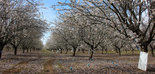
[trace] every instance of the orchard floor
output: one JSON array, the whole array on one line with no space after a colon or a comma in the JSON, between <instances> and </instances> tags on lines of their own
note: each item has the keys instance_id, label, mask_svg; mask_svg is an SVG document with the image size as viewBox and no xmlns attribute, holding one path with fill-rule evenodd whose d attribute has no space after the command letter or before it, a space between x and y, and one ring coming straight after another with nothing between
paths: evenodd
<instances>
[{"instance_id":1,"label":"orchard floor","mask_svg":"<svg viewBox=\"0 0 155 74\"><path fill-rule=\"evenodd\" d=\"M117 54L112 53L108 54L94 54L94 56L93 60L88 60L89 54L77 53L75 57L72 57L71 51L69 54L64 54L56 53L45 50L40 50L42 51L35 51L27 53L25 53L19 52L17 56L13 55L13 52L8 52L4 51L2 58L1 60L0 58L0 74L155 74L155 57L152 57L149 53L148 65L148 69L146 72L144 71L139 70L137 67L138 66L139 54L133 54L135 55L130 54L128 55L124 54L121 56L120 56Z\"/></svg>"}]
</instances>

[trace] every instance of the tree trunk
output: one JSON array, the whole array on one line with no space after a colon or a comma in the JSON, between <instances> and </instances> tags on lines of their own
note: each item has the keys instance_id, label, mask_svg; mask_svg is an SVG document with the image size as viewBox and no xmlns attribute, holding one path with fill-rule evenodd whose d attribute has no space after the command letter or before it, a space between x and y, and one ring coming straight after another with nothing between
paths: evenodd
<instances>
[{"instance_id":1,"label":"tree trunk","mask_svg":"<svg viewBox=\"0 0 155 74\"><path fill-rule=\"evenodd\" d=\"M7 50L9 53L9 48Z\"/></svg>"},{"instance_id":2,"label":"tree trunk","mask_svg":"<svg viewBox=\"0 0 155 74\"><path fill-rule=\"evenodd\" d=\"M64 54L67 54L68 53L68 49L66 49L66 53Z\"/></svg>"},{"instance_id":3,"label":"tree trunk","mask_svg":"<svg viewBox=\"0 0 155 74\"><path fill-rule=\"evenodd\" d=\"M27 47L27 52L29 52L29 49Z\"/></svg>"},{"instance_id":4,"label":"tree trunk","mask_svg":"<svg viewBox=\"0 0 155 74\"><path fill-rule=\"evenodd\" d=\"M127 53L127 49L125 49L126 55Z\"/></svg>"},{"instance_id":5,"label":"tree trunk","mask_svg":"<svg viewBox=\"0 0 155 74\"><path fill-rule=\"evenodd\" d=\"M2 56L2 51L5 45L1 45L0 48L0 60Z\"/></svg>"},{"instance_id":6,"label":"tree trunk","mask_svg":"<svg viewBox=\"0 0 155 74\"><path fill-rule=\"evenodd\" d=\"M0 49L0 60L2 56L2 49Z\"/></svg>"},{"instance_id":7,"label":"tree trunk","mask_svg":"<svg viewBox=\"0 0 155 74\"><path fill-rule=\"evenodd\" d=\"M14 47L14 55L17 55L17 47Z\"/></svg>"},{"instance_id":8,"label":"tree trunk","mask_svg":"<svg viewBox=\"0 0 155 74\"><path fill-rule=\"evenodd\" d=\"M151 22L154 26L155 24L155 0L152 0L151 4L150 5L152 6L150 6L152 18L151 16ZM151 49L152 56L154 56L154 51L153 53L154 49L154 46L150 45Z\"/></svg>"},{"instance_id":9,"label":"tree trunk","mask_svg":"<svg viewBox=\"0 0 155 74\"><path fill-rule=\"evenodd\" d=\"M62 49L60 47L60 52L62 55Z\"/></svg>"},{"instance_id":10,"label":"tree trunk","mask_svg":"<svg viewBox=\"0 0 155 74\"><path fill-rule=\"evenodd\" d=\"M82 52L85 53L84 49L82 49Z\"/></svg>"},{"instance_id":11,"label":"tree trunk","mask_svg":"<svg viewBox=\"0 0 155 74\"><path fill-rule=\"evenodd\" d=\"M91 50L91 54L89 58L90 61L93 57L94 52L95 51Z\"/></svg>"},{"instance_id":12,"label":"tree trunk","mask_svg":"<svg viewBox=\"0 0 155 74\"><path fill-rule=\"evenodd\" d=\"M23 53L25 53L25 49L23 49Z\"/></svg>"},{"instance_id":13,"label":"tree trunk","mask_svg":"<svg viewBox=\"0 0 155 74\"><path fill-rule=\"evenodd\" d=\"M147 49L148 45L146 44L143 46L144 52L148 52L148 47Z\"/></svg>"},{"instance_id":14,"label":"tree trunk","mask_svg":"<svg viewBox=\"0 0 155 74\"><path fill-rule=\"evenodd\" d=\"M94 52L94 48L92 46L91 49L91 54L89 58L90 61L93 57Z\"/></svg>"},{"instance_id":15,"label":"tree trunk","mask_svg":"<svg viewBox=\"0 0 155 74\"><path fill-rule=\"evenodd\" d=\"M120 57L121 55L121 49L117 46L115 44L115 49L118 54L119 52Z\"/></svg>"},{"instance_id":16,"label":"tree trunk","mask_svg":"<svg viewBox=\"0 0 155 74\"><path fill-rule=\"evenodd\" d=\"M33 51L36 51L36 48L34 48Z\"/></svg>"},{"instance_id":17,"label":"tree trunk","mask_svg":"<svg viewBox=\"0 0 155 74\"><path fill-rule=\"evenodd\" d=\"M118 52L117 48L116 47L115 50L117 54Z\"/></svg>"},{"instance_id":18,"label":"tree trunk","mask_svg":"<svg viewBox=\"0 0 155 74\"><path fill-rule=\"evenodd\" d=\"M105 50L107 55L107 52L108 54L107 48Z\"/></svg>"},{"instance_id":19,"label":"tree trunk","mask_svg":"<svg viewBox=\"0 0 155 74\"><path fill-rule=\"evenodd\" d=\"M73 47L73 56L75 56L76 51L76 47Z\"/></svg>"},{"instance_id":20,"label":"tree trunk","mask_svg":"<svg viewBox=\"0 0 155 74\"><path fill-rule=\"evenodd\" d=\"M120 48L118 48L119 56L121 56L121 52Z\"/></svg>"},{"instance_id":21,"label":"tree trunk","mask_svg":"<svg viewBox=\"0 0 155 74\"><path fill-rule=\"evenodd\" d=\"M30 49L30 53L31 51L33 49Z\"/></svg>"},{"instance_id":22,"label":"tree trunk","mask_svg":"<svg viewBox=\"0 0 155 74\"><path fill-rule=\"evenodd\" d=\"M102 49L102 55L103 53L103 47Z\"/></svg>"},{"instance_id":23,"label":"tree trunk","mask_svg":"<svg viewBox=\"0 0 155 74\"><path fill-rule=\"evenodd\" d=\"M152 56L154 56L154 50L152 45L150 45L151 51Z\"/></svg>"}]
</instances>

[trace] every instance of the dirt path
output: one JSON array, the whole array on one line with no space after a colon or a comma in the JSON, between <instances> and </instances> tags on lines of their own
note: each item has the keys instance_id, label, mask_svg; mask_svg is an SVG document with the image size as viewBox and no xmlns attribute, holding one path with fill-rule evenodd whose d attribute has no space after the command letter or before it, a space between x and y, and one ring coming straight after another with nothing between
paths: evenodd
<instances>
[{"instance_id":1,"label":"dirt path","mask_svg":"<svg viewBox=\"0 0 155 74\"><path fill-rule=\"evenodd\" d=\"M28 61L24 61L20 62L12 67L12 68L6 70L1 73L3 74L16 73L22 72L20 71L25 69L23 68L28 64L29 60Z\"/></svg>"},{"instance_id":2,"label":"dirt path","mask_svg":"<svg viewBox=\"0 0 155 74\"><path fill-rule=\"evenodd\" d=\"M54 70L52 66L54 62L54 59L51 59L47 61L44 65L44 67L43 72L47 74L54 74Z\"/></svg>"}]
</instances>

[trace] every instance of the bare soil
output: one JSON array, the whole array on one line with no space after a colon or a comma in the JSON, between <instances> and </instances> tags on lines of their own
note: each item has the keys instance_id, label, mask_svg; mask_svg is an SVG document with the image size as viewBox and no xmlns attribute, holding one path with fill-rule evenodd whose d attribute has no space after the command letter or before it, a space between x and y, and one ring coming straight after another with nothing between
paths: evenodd
<instances>
[{"instance_id":1,"label":"bare soil","mask_svg":"<svg viewBox=\"0 0 155 74\"><path fill-rule=\"evenodd\" d=\"M41 51L35 51L27 53L25 53L19 52L18 55L13 55L12 51L4 51L2 58L1 60L0 58L0 74L41 74L155 74L155 57L152 57L149 53L148 68L146 72L138 69L137 66L138 66L139 54L125 54L121 56L120 56L117 54L112 54L114 53L107 54L95 53L93 58L92 60L88 60L89 54L83 53L77 53L75 57L72 57L71 51L69 54L62 54L54 52L46 51L48 50L45 50Z\"/></svg>"}]
</instances>

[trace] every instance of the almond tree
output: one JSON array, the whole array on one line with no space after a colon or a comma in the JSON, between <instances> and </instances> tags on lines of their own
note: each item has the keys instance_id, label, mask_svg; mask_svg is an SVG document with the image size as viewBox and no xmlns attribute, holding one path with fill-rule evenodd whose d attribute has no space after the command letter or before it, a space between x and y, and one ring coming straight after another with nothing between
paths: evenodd
<instances>
[{"instance_id":1,"label":"almond tree","mask_svg":"<svg viewBox=\"0 0 155 74\"><path fill-rule=\"evenodd\" d=\"M42 26L40 26L39 21L41 20L37 19L38 15L37 9L36 6L37 6L35 2L28 0L24 1L26 0L1 0L0 3L0 57L1 59L2 51L5 45L9 43L13 44L14 47L15 45L15 50L20 43L22 39L19 38L22 38L22 35L21 35L24 29L27 30L31 28L31 29L33 28L34 29L39 28L36 30L38 30L42 27L43 27L43 24L41 24ZM37 21L39 22L36 22ZM16 53L16 50L15 51Z\"/></svg>"},{"instance_id":2,"label":"almond tree","mask_svg":"<svg viewBox=\"0 0 155 74\"><path fill-rule=\"evenodd\" d=\"M62 43L65 44L66 46L66 44L72 47L73 49L73 55L74 57L76 52L78 45L79 47L80 40L78 36L78 31L76 27L74 26L68 26L66 25L64 26L60 25L62 26L58 28L58 27L54 30L58 32L56 33L64 40L62 41L66 43Z\"/></svg>"},{"instance_id":3,"label":"almond tree","mask_svg":"<svg viewBox=\"0 0 155 74\"><path fill-rule=\"evenodd\" d=\"M96 22L97 21L89 21L88 18L80 16L77 18L77 19L79 26L78 24L79 28L79 34L81 38L82 41L90 47L90 55L89 59L92 59L93 57L94 52L97 47L102 43L107 35L109 30L103 26L101 25L105 25L104 24Z\"/></svg>"},{"instance_id":4,"label":"almond tree","mask_svg":"<svg viewBox=\"0 0 155 74\"><path fill-rule=\"evenodd\" d=\"M101 23L106 20L107 21L108 21L112 24L108 24L109 27L111 27L116 30L121 34L127 37L128 38L132 39L136 39L137 44L139 44L144 51L147 52L148 52L147 46L148 48L148 46L154 39L155 32L154 31L155 26L154 23L150 23L154 21L154 10L150 10L153 9L154 5L153 6L154 0L146 0L148 1L142 0L144 1L140 0L99 0L101 1L95 0L85 0L79 1L75 0L71 0L63 3L64 2L59 2L60 6L65 6L67 5L68 7L64 9L60 9L63 10L71 10L76 11L84 15L89 18L91 19L89 20L94 20L94 18L99 18L95 21L101 22ZM94 14L93 9L99 9L97 10L101 13L99 14ZM144 18L147 17L148 17L148 19Z\"/></svg>"},{"instance_id":5,"label":"almond tree","mask_svg":"<svg viewBox=\"0 0 155 74\"><path fill-rule=\"evenodd\" d=\"M11 42L11 41L15 36L13 32L14 31L15 31L14 25L15 23L14 24L15 19L14 14L16 10L13 9L16 8L16 5L20 5L20 3L15 1L16 0L9 1L11 0L1 0L0 3L0 58L1 58L3 47L4 49L4 46L10 42Z\"/></svg>"},{"instance_id":6,"label":"almond tree","mask_svg":"<svg viewBox=\"0 0 155 74\"><path fill-rule=\"evenodd\" d=\"M97 21L95 21L95 19L99 19L98 18L94 18L94 19L93 21L86 17L81 14L80 14L75 11L71 11L73 10L69 11L67 13L67 11L63 14L68 14L64 16L65 18L63 22L60 24L64 24L59 26L61 26L61 27L59 31L61 34L63 34L65 35L61 37L64 37L64 40L67 40L65 41L72 44L70 44L68 45L75 46L76 46L76 49L82 42L86 44L90 47L90 55L89 59L92 59L95 49L103 42L105 37L107 36L108 32L109 31L107 26L103 26L107 24L106 22L102 23L101 23ZM78 39L78 42L80 37L80 43L79 45L79 42L75 43L76 41L72 40L74 39ZM94 14L95 14L99 13L95 8L94 10ZM64 27L68 26L68 30L70 31L66 31L64 30L66 30L66 28L62 28L63 27L66 26ZM66 32L64 32L61 33L62 30ZM72 37L74 36L75 33L75 36L77 38ZM72 31L74 33L74 35L73 33L72 35ZM79 37L77 36L78 34L79 36ZM74 52L77 50L73 49L75 50ZM71 42L75 42L73 43ZM60 16L61 18L61 15Z\"/></svg>"}]
</instances>

